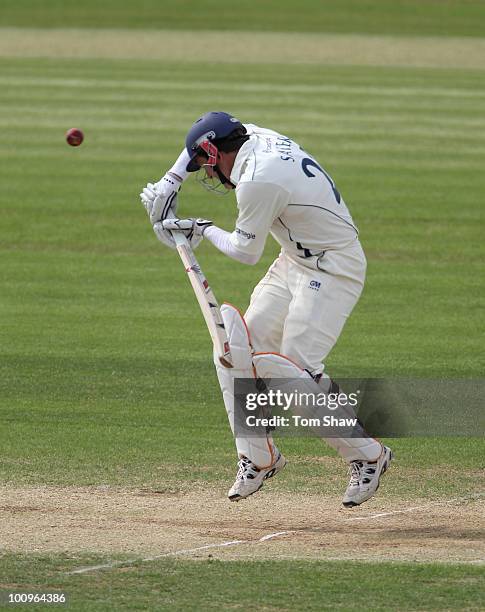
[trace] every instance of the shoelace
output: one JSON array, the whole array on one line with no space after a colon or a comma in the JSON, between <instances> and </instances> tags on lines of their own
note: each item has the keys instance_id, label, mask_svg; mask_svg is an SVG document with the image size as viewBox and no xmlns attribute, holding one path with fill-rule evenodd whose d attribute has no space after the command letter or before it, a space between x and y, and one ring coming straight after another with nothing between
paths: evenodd
<instances>
[{"instance_id":1,"label":"shoelace","mask_svg":"<svg viewBox=\"0 0 485 612\"><path fill-rule=\"evenodd\" d=\"M350 480L349 485L359 485L360 483L361 476L363 465L363 463L355 461L350 464Z\"/></svg>"},{"instance_id":2,"label":"shoelace","mask_svg":"<svg viewBox=\"0 0 485 612\"><path fill-rule=\"evenodd\" d=\"M243 457L239 460L238 465L238 471L236 476L236 480L239 481L244 480L245 477L247 477L246 473L253 468L251 468L252 463L248 458L244 457Z\"/></svg>"},{"instance_id":3,"label":"shoelace","mask_svg":"<svg viewBox=\"0 0 485 612\"><path fill-rule=\"evenodd\" d=\"M364 470L364 463L362 462L355 461L350 464L350 480L349 485L360 485L361 480L365 482L364 475L372 476L375 474L376 468L374 464L368 465L367 464Z\"/></svg>"}]
</instances>

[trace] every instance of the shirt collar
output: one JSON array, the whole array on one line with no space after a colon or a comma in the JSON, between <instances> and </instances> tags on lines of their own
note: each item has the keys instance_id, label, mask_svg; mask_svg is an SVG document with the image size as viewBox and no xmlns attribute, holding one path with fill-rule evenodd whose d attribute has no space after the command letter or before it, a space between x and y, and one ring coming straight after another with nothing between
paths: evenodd
<instances>
[{"instance_id":1,"label":"shirt collar","mask_svg":"<svg viewBox=\"0 0 485 612\"><path fill-rule=\"evenodd\" d=\"M242 145L237 154L234 163L230 176L230 180L233 185L237 185L245 169L247 160L249 156L254 149L256 145L257 136L250 136L249 140L248 140Z\"/></svg>"}]
</instances>

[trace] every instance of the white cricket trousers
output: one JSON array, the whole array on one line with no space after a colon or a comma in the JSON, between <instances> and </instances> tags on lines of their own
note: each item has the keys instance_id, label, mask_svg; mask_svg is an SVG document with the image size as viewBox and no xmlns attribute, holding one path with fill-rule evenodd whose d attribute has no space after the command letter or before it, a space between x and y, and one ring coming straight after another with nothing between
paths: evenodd
<instances>
[{"instance_id":1,"label":"white cricket trousers","mask_svg":"<svg viewBox=\"0 0 485 612\"><path fill-rule=\"evenodd\" d=\"M340 251L327 252L318 263L322 270L311 269L291 259L283 251L253 291L245 319L255 351L264 353L273 352L282 354L313 375L323 372L323 362L336 342L363 289L366 267L366 260L360 243L356 240L352 246ZM360 438L322 438L346 461L375 461L380 456L383 446L376 440L369 436ZM239 455L244 454L259 466L269 466L274 460L272 439L268 438L268 444L251 444L251 439L239 439L235 440ZM231 388L232 393L224 398L230 421L234 411L232 385L227 385L228 371L215 362L222 389Z\"/></svg>"},{"instance_id":2,"label":"white cricket trousers","mask_svg":"<svg viewBox=\"0 0 485 612\"><path fill-rule=\"evenodd\" d=\"M253 346L256 351L277 352L288 357L315 376L323 371L323 362L335 344L363 289L366 269L366 259L360 243L356 241L352 246L340 251L328 251L318 264L326 271L309 268L289 258L283 251L270 267L267 273L254 289L245 318L250 333Z\"/></svg>"}]
</instances>

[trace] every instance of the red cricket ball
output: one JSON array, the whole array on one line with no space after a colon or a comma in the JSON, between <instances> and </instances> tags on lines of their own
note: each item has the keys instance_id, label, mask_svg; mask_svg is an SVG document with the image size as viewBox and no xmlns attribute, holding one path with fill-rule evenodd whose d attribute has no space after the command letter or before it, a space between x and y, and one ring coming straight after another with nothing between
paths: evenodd
<instances>
[{"instance_id":1,"label":"red cricket ball","mask_svg":"<svg viewBox=\"0 0 485 612\"><path fill-rule=\"evenodd\" d=\"M67 143L71 146L79 146L83 142L84 138L84 134L80 129L76 128L70 128L66 133L66 139Z\"/></svg>"}]
</instances>

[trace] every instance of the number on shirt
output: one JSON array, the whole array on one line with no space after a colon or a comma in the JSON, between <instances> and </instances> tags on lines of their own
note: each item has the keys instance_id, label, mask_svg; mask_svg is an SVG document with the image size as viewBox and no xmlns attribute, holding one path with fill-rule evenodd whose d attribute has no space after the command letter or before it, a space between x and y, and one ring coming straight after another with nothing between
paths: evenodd
<instances>
[{"instance_id":1,"label":"number on shirt","mask_svg":"<svg viewBox=\"0 0 485 612\"><path fill-rule=\"evenodd\" d=\"M306 176L312 178L316 176L309 168L313 167L317 169L324 174L324 175L329 182L333 191L337 203L341 203L341 196L334 183L330 176L326 173L324 169L319 166L319 164L310 158L304 158L301 163L302 169Z\"/></svg>"}]
</instances>

